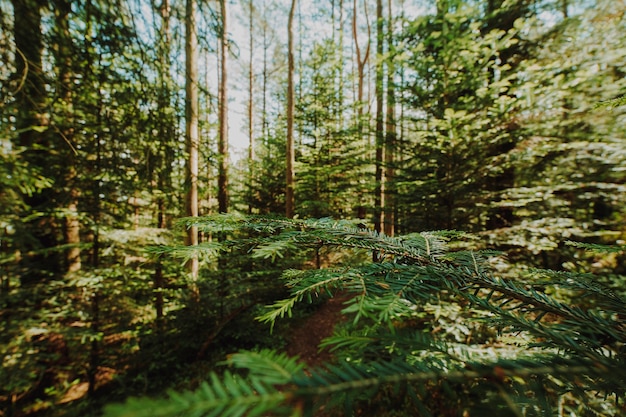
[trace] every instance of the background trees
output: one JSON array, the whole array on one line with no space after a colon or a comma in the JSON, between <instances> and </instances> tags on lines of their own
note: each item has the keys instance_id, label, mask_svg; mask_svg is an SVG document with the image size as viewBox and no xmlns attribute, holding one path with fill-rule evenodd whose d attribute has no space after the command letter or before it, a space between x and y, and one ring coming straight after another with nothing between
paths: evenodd
<instances>
[{"instance_id":1,"label":"background trees","mask_svg":"<svg viewBox=\"0 0 626 417\"><path fill-rule=\"evenodd\" d=\"M197 233L194 221L175 228L173 218L240 210L256 214L287 213L299 218L322 217L356 220L357 224L389 235L448 229L475 233L484 240L475 244L505 251L512 262L506 274L538 266L578 272L621 271L620 255L582 255L567 239L596 243L618 243L624 236L624 107L597 107L625 94L624 1L469 1L455 0L290 2L286 1L188 2L149 2L140 0L0 1L0 282L3 366L0 399L14 415L74 402L84 387L94 398L116 372L132 393L156 392L168 383L162 376L182 367L181 385L200 377L181 363L185 357L200 358L208 369L219 359L218 337L226 347L268 342L244 318L254 316L262 304L285 290L276 278L285 267L321 267L335 255L331 251L291 248L283 260L271 246L252 259L244 255L250 248L227 247L231 238L256 239L235 227ZM159 249L153 258L143 248L164 243L170 249L189 232L203 249L192 283L168 250ZM197 74L184 61L197 55Z\"/></svg>"}]
</instances>

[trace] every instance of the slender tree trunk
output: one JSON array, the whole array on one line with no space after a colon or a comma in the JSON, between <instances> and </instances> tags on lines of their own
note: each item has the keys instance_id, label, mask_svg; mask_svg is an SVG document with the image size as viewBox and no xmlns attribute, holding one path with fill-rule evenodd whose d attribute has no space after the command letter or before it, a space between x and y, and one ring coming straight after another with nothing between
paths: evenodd
<instances>
[{"instance_id":1,"label":"slender tree trunk","mask_svg":"<svg viewBox=\"0 0 626 417\"><path fill-rule=\"evenodd\" d=\"M370 41L370 32L369 21L367 21L368 28L368 39L364 54L362 53L358 39L357 18L358 14L357 7L357 0L353 0L353 5L352 28L356 54L357 66L357 132L359 139L363 132L364 88L365 81L364 76L365 67L368 62L371 42ZM364 8L364 12L366 19L368 18L367 7L365 3Z\"/></svg>"},{"instance_id":2,"label":"slender tree trunk","mask_svg":"<svg viewBox=\"0 0 626 417\"><path fill-rule=\"evenodd\" d=\"M389 56L387 60L387 98L385 144L385 169L384 178L385 184L384 229L384 233L389 236L393 236L395 231L395 206L394 167L395 162L394 157L396 143L395 98L395 82L394 78L395 70L393 59L394 48L393 43L393 24L392 5L391 0L388 0L388 14L387 37Z\"/></svg>"},{"instance_id":3,"label":"slender tree trunk","mask_svg":"<svg viewBox=\"0 0 626 417\"><path fill-rule=\"evenodd\" d=\"M344 57L343 59L344 51L344 38L343 13L344 9L343 0L339 0L338 6L339 8L339 39L338 44L339 50L338 52L340 63L336 70L337 74L337 99L338 105L336 111L336 127L338 131L342 131L344 120L342 116L342 111L344 99Z\"/></svg>"},{"instance_id":4,"label":"slender tree trunk","mask_svg":"<svg viewBox=\"0 0 626 417\"><path fill-rule=\"evenodd\" d=\"M249 8L249 53L248 76L248 128L249 137L248 160L248 164L250 179L253 181L255 177L255 162L254 123L254 64L253 60L254 56L254 38L253 34L254 22L254 11L253 0L249 0L248 6ZM251 202L248 208L248 212L252 214L253 206Z\"/></svg>"},{"instance_id":5,"label":"slender tree trunk","mask_svg":"<svg viewBox=\"0 0 626 417\"><path fill-rule=\"evenodd\" d=\"M261 133L267 147L268 130L267 111L267 93L268 71L268 55L267 28L267 22L264 22L263 25L262 35L263 41L263 58L262 81L262 86L261 125L262 131Z\"/></svg>"},{"instance_id":6,"label":"slender tree trunk","mask_svg":"<svg viewBox=\"0 0 626 417\"><path fill-rule=\"evenodd\" d=\"M187 183L188 188L186 214L190 217L198 217L198 162L199 156L198 152L199 146L198 126L199 122L198 107L198 54L196 12L197 5L195 0L186 0L186 14L185 18L186 36L185 46L186 66L186 143L188 158L186 169ZM199 266L197 256L193 256L188 262L187 267L192 279L192 294L196 299L199 295L197 285L198 270ZM198 232L197 227L193 226L187 229L187 245L193 246L198 244Z\"/></svg>"},{"instance_id":7,"label":"slender tree trunk","mask_svg":"<svg viewBox=\"0 0 626 417\"><path fill-rule=\"evenodd\" d=\"M358 35L357 15L359 15L357 0L353 0L352 27L352 31L355 47L357 70L357 86L356 109L357 121L356 119L357 140L362 141L364 134L364 108L365 104L364 100L365 72L365 68L369 59L371 40L371 35L368 15L367 2L364 2L364 14L367 26L367 44L364 52L361 51ZM366 216L366 205L362 203L356 208L356 214L358 218L364 219ZM359 201L363 201L362 191L362 187L359 187Z\"/></svg>"},{"instance_id":8,"label":"slender tree trunk","mask_svg":"<svg viewBox=\"0 0 626 417\"><path fill-rule=\"evenodd\" d=\"M80 231L80 223L78 215L78 199L80 195L80 189L76 186L77 174L75 163L75 152L73 120L73 99L72 95L73 85L72 56L73 56L72 39L69 29L69 15L71 11L71 3L66 0L54 0L55 29L57 37L57 42L55 50L55 58L58 79L59 117L57 124L59 143L63 143L64 164L63 168L64 172L63 178L64 184L63 188L67 190L65 212L63 224L64 243L69 246L65 251L65 269L68 274L81 270Z\"/></svg>"},{"instance_id":9,"label":"slender tree trunk","mask_svg":"<svg viewBox=\"0 0 626 417\"><path fill-rule=\"evenodd\" d=\"M226 0L220 0L220 9L222 22L220 44L221 65L220 70L221 77L220 81L218 111L219 126L218 147L218 209L220 213L224 213L228 212L229 206L228 178L229 149L228 148L228 106L227 83L227 68L228 48L227 25L227 15Z\"/></svg>"},{"instance_id":10,"label":"slender tree trunk","mask_svg":"<svg viewBox=\"0 0 626 417\"><path fill-rule=\"evenodd\" d=\"M385 188L383 172L385 136L384 131L384 117L383 113L384 105L384 93L383 89L384 73L383 57L384 49L384 28L382 0L377 0L376 7L376 34L377 48L376 67L375 90L376 101L375 150L375 185L374 208L374 227L376 232L382 232L383 215Z\"/></svg>"},{"instance_id":11,"label":"slender tree trunk","mask_svg":"<svg viewBox=\"0 0 626 417\"><path fill-rule=\"evenodd\" d=\"M160 39L158 44L159 52L159 76L161 84L161 90L159 94L158 114L160 115L159 126L162 148L158 156L157 183L160 191L171 189L171 181L170 177L171 163L168 150L163 147L171 143L172 129L172 122L169 116L171 80L169 64L171 36L170 29L170 16L171 12L169 0L163 0L159 6L160 26ZM163 328L164 314L164 303L163 290L165 283L163 272L163 265L159 257L156 262L153 281L155 310L156 318L155 320L157 331L161 332ZM164 230L167 226L167 217L164 193L162 191L157 200L157 227Z\"/></svg>"},{"instance_id":12,"label":"slender tree trunk","mask_svg":"<svg viewBox=\"0 0 626 417\"><path fill-rule=\"evenodd\" d=\"M285 205L286 215L289 219L294 216L295 202L295 180L294 169L295 161L294 138L294 115L295 111L294 82L294 47L293 24L294 16L297 0L292 0L288 21L288 75L287 98L287 122L286 155L286 188L285 197L286 201Z\"/></svg>"}]
</instances>

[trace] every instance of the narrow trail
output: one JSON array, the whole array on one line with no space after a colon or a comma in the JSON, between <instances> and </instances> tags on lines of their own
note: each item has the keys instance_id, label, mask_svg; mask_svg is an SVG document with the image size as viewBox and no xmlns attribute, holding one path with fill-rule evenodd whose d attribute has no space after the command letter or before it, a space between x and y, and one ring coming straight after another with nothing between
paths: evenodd
<instances>
[{"instance_id":1,"label":"narrow trail","mask_svg":"<svg viewBox=\"0 0 626 417\"><path fill-rule=\"evenodd\" d=\"M343 303L350 297L339 294L329 300L321 306L299 326L292 330L286 349L286 353L290 356L296 355L310 367L317 366L332 359L333 355L326 349L320 351L318 347L323 339L332 335L334 327L345 320L345 316L340 311L345 307Z\"/></svg>"}]
</instances>

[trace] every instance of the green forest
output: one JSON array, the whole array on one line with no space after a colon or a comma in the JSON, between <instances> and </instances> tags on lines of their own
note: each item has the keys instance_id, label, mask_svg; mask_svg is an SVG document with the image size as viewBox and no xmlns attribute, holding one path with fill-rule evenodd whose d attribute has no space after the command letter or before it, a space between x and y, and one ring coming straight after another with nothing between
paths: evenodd
<instances>
[{"instance_id":1,"label":"green forest","mask_svg":"<svg viewBox=\"0 0 626 417\"><path fill-rule=\"evenodd\" d=\"M401 416L466 417L499 416L624 416L626 405L626 0L0 0L0 417Z\"/></svg>"}]
</instances>

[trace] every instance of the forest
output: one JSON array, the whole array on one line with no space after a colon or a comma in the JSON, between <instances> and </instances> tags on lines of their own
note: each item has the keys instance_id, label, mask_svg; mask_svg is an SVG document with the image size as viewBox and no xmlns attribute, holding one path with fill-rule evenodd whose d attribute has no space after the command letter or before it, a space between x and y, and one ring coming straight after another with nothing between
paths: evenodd
<instances>
[{"instance_id":1,"label":"forest","mask_svg":"<svg viewBox=\"0 0 626 417\"><path fill-rule=\"evenodd\" d=\"M0 417L361 416L622 416L626 409L626 0L0 0Z\"/></svg>"}]
</instances>

